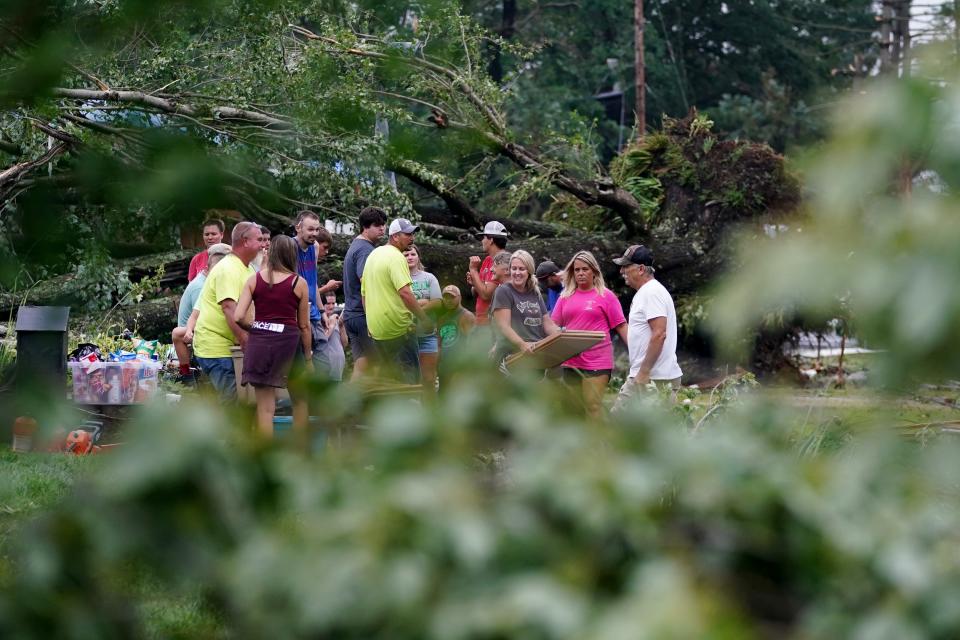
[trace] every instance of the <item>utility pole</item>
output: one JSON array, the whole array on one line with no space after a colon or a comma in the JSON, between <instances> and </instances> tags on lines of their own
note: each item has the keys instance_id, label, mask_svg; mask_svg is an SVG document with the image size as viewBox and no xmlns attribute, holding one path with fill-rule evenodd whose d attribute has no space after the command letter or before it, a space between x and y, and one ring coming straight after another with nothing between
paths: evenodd
<instances>
[{"instance_id":1,"label":"utility pole","mask_svg":"<svg viewBox=\"0 0 960 640\"><path fill-rule=\"evenodd\" d=\"M646 123L645 116L645 70L644 47L644 30L645 26L643 0L635 0L634 14L635 26L635 90L636 94L635 111L635 123L638 139L642 139L645 134Z\"/></svg>"},{"instance_id":2,"label":"utility pole","mask_svg":"<svg viewBox=\"0 0 960 640\"><path fill-rule=\"evenodd\" d=\"M902 68L902 77L908 77L911 75L912 54L911 49L912 42L911 25L911 12L912 0L900 0L898 8L898 22L900 42L900 50L899 55Z\"/></svg>"},{"instance_id":3,"label":"utility pole","mask_svg":"<svg viewBox=\"0 0 960 640\"><path fill-rule=\"evenodd\" d=\"M891 4L892 0L882 0L881 6L880 29L880 74L890 74L892 49L892 42L893 8Z\"/></svg>"},{"instance_id":4,"label":"utility pole","mask_svg":"<svg viewBox=\"0 0 960 640\"><path fill-rule=\"evenodd\" d=\"M910 24L912 0L881 0L880 35L880 70L881 74L897 77L909 77L911 70L911 39ZM958 6L955 0L954 7Z\"/></svg>"}]
</instances>

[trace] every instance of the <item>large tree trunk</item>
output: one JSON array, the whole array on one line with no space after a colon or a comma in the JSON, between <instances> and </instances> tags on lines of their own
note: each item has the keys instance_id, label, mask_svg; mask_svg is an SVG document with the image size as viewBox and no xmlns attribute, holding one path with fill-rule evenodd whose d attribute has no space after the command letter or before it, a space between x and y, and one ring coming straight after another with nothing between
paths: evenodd
<instances>
[{"instance_id":1,"label":"large tree trunk","mask_svg":"<svg viewBox=\"0 0 960 640\"><path fill-rule=\"evenodd\" d=\"M91 323L97 323L105 329L121 327L131 330L135 335L148 340L156 339L168 345L171 340L171 332L177 325L177 315L180 295L168 295L163 297L145 301L139 304L118 308L105 318L95 317L80 317L75 320L76 324L84 327L89 330Z\"/></svg>"}]
</instances>

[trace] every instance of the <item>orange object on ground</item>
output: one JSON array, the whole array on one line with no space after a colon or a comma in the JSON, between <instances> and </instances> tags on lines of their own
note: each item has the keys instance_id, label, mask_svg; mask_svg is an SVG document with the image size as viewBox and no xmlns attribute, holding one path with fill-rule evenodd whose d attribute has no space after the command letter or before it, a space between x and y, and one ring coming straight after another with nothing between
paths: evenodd
<instances>
[{"instance_id":1,"label":"orange object on ground","mask_svg":"<svg viewBox=\"0 0 960 640\"><path fill-rule=\"evenodd\" d=\"M34 437L37 427L37 423L33 418L26 416L20 416L15 419L13 426L13 433L12 448L14 452L25 453L31 451L33 447Z\"/></svg>"},{"instance_id":2,"label":"orange object on ground","mask_svg":"<svg viewBox=\"0 0 960 640\"><path fill-rule=\"evenodd\" d=\"M91 433L82 429L78 429L69 433L65 441L64 452L73 453L77 455L85 455L93 452L94 448L93 437Z\"/></svg>"}]
</instances>

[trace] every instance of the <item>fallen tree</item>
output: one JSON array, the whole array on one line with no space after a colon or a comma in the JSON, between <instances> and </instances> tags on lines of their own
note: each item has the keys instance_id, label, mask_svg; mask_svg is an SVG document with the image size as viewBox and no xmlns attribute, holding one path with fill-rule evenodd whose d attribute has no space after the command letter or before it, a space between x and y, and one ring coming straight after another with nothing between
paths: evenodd
<instances>
[{"instance_id":1,"label":"fallen tree","mask_svg":"<svg viewBox=\"0 0 960 640\"><path fill-rule=\"evenodd\" d=\"M593 151L562 137L510 129L503 88L492 81L481 63L486 35L460 14L442 11L432 16L429 44L404 31L410 42L359 32L355 16L313 20L307 3L301 16L249 15L231 4L202 26L170 16L146 38L116 39L99 51L70 40L75 57L61 78L13 111L0 113L5 153L15 157L7 169L0 169L0 207L16 232L53 209L86 219L90 244L118 239L117 227L150 227L168 243L175 224L197 224L204 208L234 209L277 232L287 232L294 212L306 208L339 222L351 220L366 203L384 206L391 214L418 217L424 222L420 243L426 265L445 283L463 284L468 257L480 251L475 235L489 219L500 219L512 230L510 248L525 247L539 260L549 258L562 265L578 249L596 252L612 285L621 282L610 258L634 242L650 245L657 257L658 276L678 297L697 296L726 263L730 231L795 209L800 191L780 156L764 145L722 139L712 131L709 120L693 112L628 147L608 168L597 162ZM22 300L83 305L85 293L71 274L41 284L24 295L0 295L0 306L8 310ZM165 269L155 295L165 296L183 286L187 252L177 256L149 256L127 270L133 282ZM137 321L146 333L163 337L172 325L172 305L156 304ZM0 57L16 67L31 55L32 38L20 32L16 51L0 49ZM511 212L532 201L538 210L551 201L542 221L511 216ZM90 5L80 18L94 24L112 20L110 12ZM117 306L118 321L130 326L143 303ZM328 268L332 278L349 238L337 237ZM387 169L397 176L397 186L385 176ZM284 56L273 56L278 41ZM162 66L143 62L163 58ZM488 193L507 191L499 200Z\"/></svg>"},{"instance_id":2,"label":"fallen tree","mask_svg":"<svg viewBox=\"0 0 960 640\"><path fill-rule=\"evenodd\" d=\"M656 256L657 276L680 302L698 304L697 297L729 261L731 245L727 240L732 231L748 224L756 229L768 219L793 210L799 202L798 184L786 169L782 158L764 145L718 139L702 116L692 112L686 119L668 121L663 131L648 136L643 143L628 148L614 163L612 172L652 204L644 222L649 231L641 236L632 236L622 229L617 230L617 217L599 207L590 207L572 198L556 200L548 213L550 218L567 221L563 224L501 217L513 234L507 249L523 248L531 252L537 261L550 259L562 266L578 250L591 250L602 263L608 283L627 298L617 268L610 259L621 254L627 245L639 242L651 246ZM469 306L472 300L464 278L470 256L479 254L478 226L492 217L469 206L473 214L465 223L462 208L420 207L424 222L417 240L425 265L444 284L460 284ZM133 283L163 271L156 294L164 296L184 286L191 251L181 251L120 261ZM175 304L154 302L121 306L113 313L115 324L130 328L137 326L145 337L166 337L175 323ZM71 276L61 276L29 290L25 299L31 304L83 302L69 285ZM337 235L326 264L321 264L321 276L340 279L339 265L352 237ZM287 232L293 219L279 215L263 222L276 233ZM25 298L10 294L0 295L0 312L6 312ZM661 193L653 200L640 187ZM426 182L419 187L433 193Z\"/></svg>"}]
</instances>

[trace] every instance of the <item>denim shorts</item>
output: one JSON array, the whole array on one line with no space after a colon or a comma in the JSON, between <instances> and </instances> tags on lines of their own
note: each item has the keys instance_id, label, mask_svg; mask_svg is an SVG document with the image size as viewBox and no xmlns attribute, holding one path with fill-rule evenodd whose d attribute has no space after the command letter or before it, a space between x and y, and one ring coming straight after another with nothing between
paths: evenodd
<instances>
[{"instance_id":1,"label":"denim shorts","mask_svg":"<svg viewBox=\"0 0 960 640\"><path fill-rule=\"evenodd\" d=\"M237 384L234 367L233 359L229 357L225 358L203 358L198 356L196 357L201 369L208 378L222 399L227 400L235 400L237 396Z\"/></svg>"},{"instance_id":2,"label":"denim shorts","mask_svg":"<svg viewBox=\"0 0 960 640\"><path fill-rule=\"evenodd\" d=\"M371 356L374 349L373 341L369 334L365 315L361 315L350 317L343 321L354 361L362 357L367 357Z\"/></svg>"},{"instance_id":3,"label":"denim shorts","mask_svg":"<svg viewBox=\"0 0 960 640\"><path fill-rule=\"evenodd\" d=\"M438 353L439 347L438 338L436 334L425 336L418 336L418 347L420 353L430 353L428 354Z\"/></svg>"}]
</instances>

